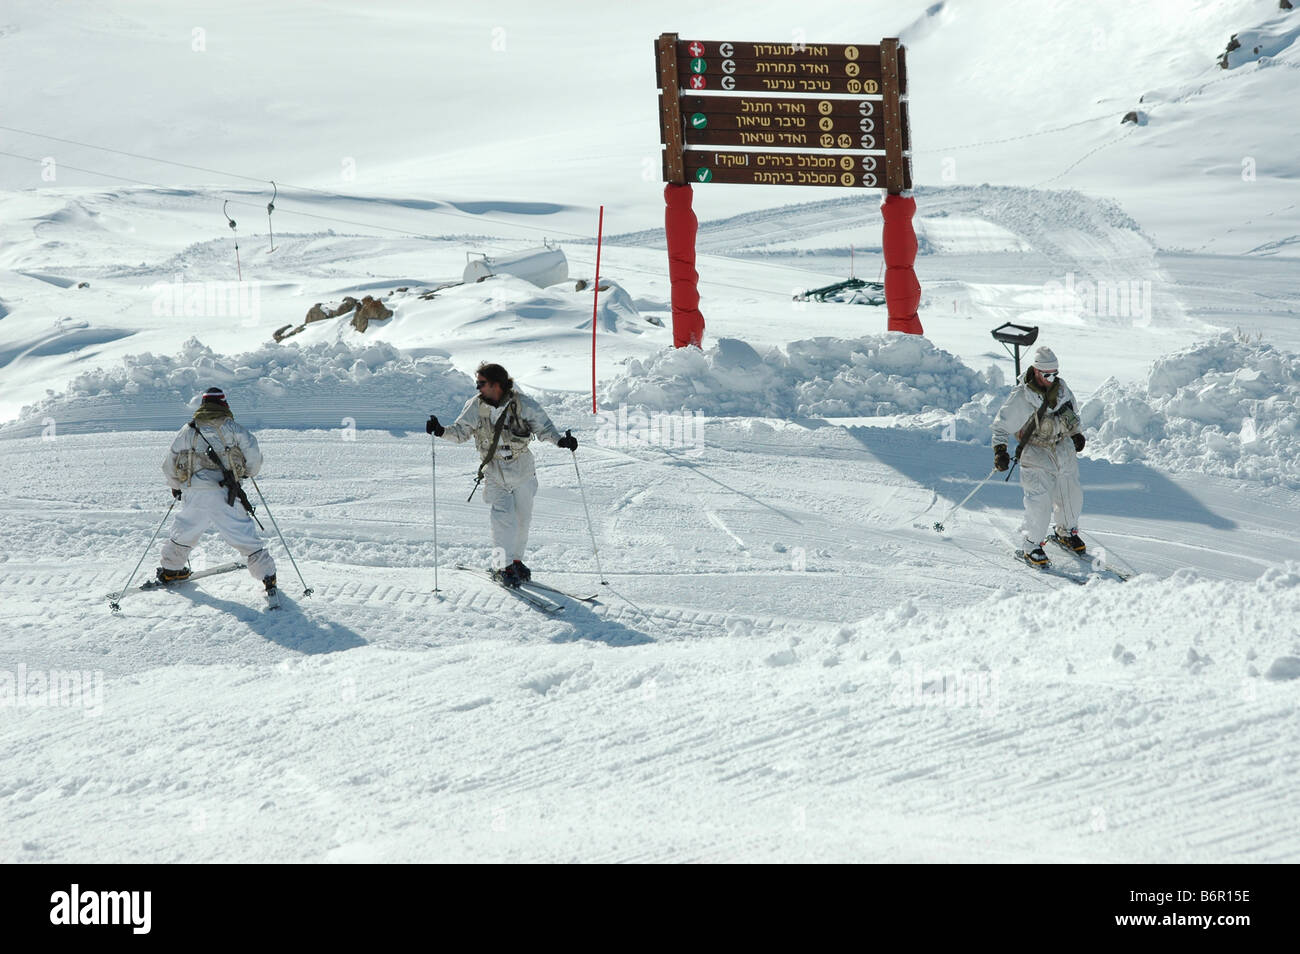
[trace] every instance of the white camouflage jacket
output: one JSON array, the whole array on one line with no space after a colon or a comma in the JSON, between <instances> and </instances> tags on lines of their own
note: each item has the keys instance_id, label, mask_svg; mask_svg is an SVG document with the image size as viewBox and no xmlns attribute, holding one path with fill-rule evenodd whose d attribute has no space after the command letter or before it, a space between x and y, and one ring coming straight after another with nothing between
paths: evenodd
<instances>
[{"instance_id":1,"label":"white camouflage jacket","mask_svg":"<svg viewBox=\"0 0 1300 954\"><path fill-rule=\"evenodd\" d=\"M1015 387L998 413L993 424L993 445L1006 444L1014 454L1014 445L1022 439L1020 432L1032 416L1042 410L1040 422L1030 443L1042 447L1054 447L1059 441L1080 431L1080 422L1074 396L1064 380L1059 378L1055 403L1044 407L1044 394L1033 389L1023 381Z\"/></svg>"},{"instance_id":2,"label":"white camouflage jacket","mask_svg":"<svg viewBox=\"0 0 1300 954\"><path fill-rule=\"evenodd\" d=\"M222 478L220 469L212 459L208 446L188 422L176 435L162 464L163 472L171 489L200 488L217 489ZM208 420L198 423L203 435L238 478L253 477L259 473L263 460L257 441L250 432L230 417L215 421Z\"/></svg>"},{"instance_id":3,"label":"white camouflage jacket","mask_svg":"<svg viewBox=\"0 0 1300 954\"><path fill-rule=\"evenodd\" d=\"M500 408L495 408L477 394L469 399L455 422L444 429L443 438L458 443L474 439L481 461L490 447L495 425L501 413L509 415L503 428L493 460L484 470L484 475L508 487L512 487L531 478L535 471L529 444L534 437L555 444L562 436L537 402L515 389Z\"/></svg>"}]
</instances>

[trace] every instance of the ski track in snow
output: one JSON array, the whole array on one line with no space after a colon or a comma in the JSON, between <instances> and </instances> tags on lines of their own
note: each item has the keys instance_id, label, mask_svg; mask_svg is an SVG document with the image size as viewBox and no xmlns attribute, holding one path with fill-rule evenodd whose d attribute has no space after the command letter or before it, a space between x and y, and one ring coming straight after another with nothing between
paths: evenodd
<instances>
[{"instance_id":1,"label":"ski track in snow","mask_svg":"<svg viewBox=\"0 0 1300 954\"><path fill-rule=\"evenodd\" d=\"M40 76L52 45L77 50L97 89L57 82L9 100L0 210L0 750L0 862L512 861L1297 862L1300 500L1294 475L1294 354L1300 351L1296 124L1276 121L1300 55L1293 13L1214 0L1177 19L1152 6L885 2L872 13L907 44L923 324L935 348L924 374L878 345L884 309L791 301L793 294L856 274L879 278L881 220L875 193L701 186L696 195L706 352L672 352L647 67L652 24L619 12L581 56L555 56L552 6L492 6L511 30L510 56L489 48L481 20L412 6L384 36L387 70L372 83L329 69L376 29L373 9L331 9L284 31L249 29L257 4L223 4L222 84L185 41L192 23L162 5L16 9L0 31L6 66ZM240 571L169 591L125 594L120 615L107 610L169 502L157 465L191 393L224 384L268 456L260 482L315 594L309 598L272 533L285 606L266 613L257 582ZM951 514L990 466L985 408L952 406L1012 367L988 330L1005 321L1038 325L1082 403L1100 395L1082 466L1085 538L1133 579L1075 584L1014 562L1020 487L994 479ZM607 583L599 581L569 455L538 447L539 495L528 560L540 579L599 599L548 617L453 564L488 565L486 508L465 501L476 464L471 447L438 445L439 549L433 547L426 413L455 413L482 359L500 360L581 442L582 473ZM469 253L499 255L561 239L575 280L594 278L596 201L606 206L597 350L601 393L655 410L704 409L704 447L600 446L587 413L592 298L571 281L540 290L515 277L456 287ZM259 292L252 314L172 314L157 306L173 281L217 288L241 275ZM374 125L377 102L439 116L439 123L385 124L383 152L340 174L320 145ZM272 345L272 332L345 295L383 297L397 313L360 334L339 318ZM612 122L555 124L556 89L575 89L597 74ZM951 95L951 75L966 69L1006 92L992 111ZM827 0L804 11L829 42L860 42L856 26ZM1147 386L1155 361L1197 365L1170 406ZM330 102L329 110L254 110L272 62L282 102ZM787 36L789 11L747 9L753 36ZM119 81L142 64L173 79L145 100ZM1096 302L1059 308L1046 292L1062 282L1090 283ZM262 216L272 176L279 180L273 253ZM1101 287L1130 291L1128 314L1101 307ZM1009 34L1034 55L985 62ZM210 536L194 559L215 565L230 552ZM730 14L680 9L705 32ZM1243 43L1221 71L1213 57L1233 32ZM430 65L477 84L428 83ZM1225 329L1238 343L1199 348Z\"/></svg>"},{"instance_id":2,"label":"ski track in snow","mask_svg":"<svg viewBox=\"0 0 1300 954\"><path fill-rule=\"evenodd\" d=\"M933 456L925 436L800 427L756 434L749 422L712 421L710 443L687 462L650 447L584 450L584 476L610 587L597 584L571 467L550 447L537 448L541 484L531 561L539 578L600 595L550 618L450 565L486 563L484 510L463 503L473 456L450 446L440 461L440 594L434 594L424 436L361 431L352 443L331 432L263 431L269 470L260 481L315 593L307 599L277 544L285 609L266 614L254 581L237 572L174 591L128 594L114 617L102 597L120 586L161 513L162 493L142 482L169 436L156 431L9 442L14 485L42 491L0 504L15 541L0 569L7 638L0 669L102 671L102 711L27 705L0 712L0 800L10 837L0 839L5 860L872 860L1296 861L1300 843L1276 828L1297 774L1294 685L1249 675L1295 645L1300 567L1266 586L1251 542L1270 534L1278 558L1296 511L1282 490L1244 501L1229 481L1188 487L1231 530L1118 514L1093 525L1146 575L1129 582L1056 587L1013 562L998 536L1015 525L1019 491L1009 486L949 521L946 534L913 527L966 494L931 467L935 494L898 469ZM1190 601L1207 609L1196 632L1171 632L1159 622ZM390 480L350 478L360 458ZM210 539L206 559L225 560L225 546Z\"/></svg>"}]
</instances>

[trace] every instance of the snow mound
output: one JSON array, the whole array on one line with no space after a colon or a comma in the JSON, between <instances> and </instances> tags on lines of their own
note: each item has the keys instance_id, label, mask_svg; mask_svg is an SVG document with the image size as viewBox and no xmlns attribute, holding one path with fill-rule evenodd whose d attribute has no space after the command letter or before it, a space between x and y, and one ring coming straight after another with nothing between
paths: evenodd
<instances>
[{"instance_id":1,"label":"snow mound","mask_svg":"<svg viewBox=\"0 0 1300 954\"><path fill-rule=\"evenodd\" d=\"M302 346L291 343L265 345L255 351L231 356L221 355L195 338L190 338L176 355L129 354L116 366L86 371L73 378L66 391L24 408L16 420L0 427L0 437L26 437L41 433L76 433L103 430L166 430L180 425L193 407L193 398L209 385L224 388L238 421L252 427L323 428L375 427L405 430L421 424L425 407L459 407L473 383L441 354L410 359L383 341L358 346L340 342Z\"/></svg>"},{"instance_id":2,"label":"snow mound","mask_svg":"<svg viewBox=\"0 0 1300 954\"><path fill-rule=\"evenodd\" d=\"M1161 469L1250 479L1295 489L1300 487L1300 356L1228 332L1155 361L1145 386L1122 386L1111 377L1080 410L1088 442L1088 455L1119 463L1141 460Z\"/></svg>"},{"instance_id":3,"label":"snow mound","mask_svg":"<svg viewBox=\"0 0 1300 954\"><path fill-rule=\"evenodd\" d=\"M1244 65L1276 57L1290 47L1300 36L1300 25L1294 17L1288 16L1289 11L1283 11L1259 26L1233 34L1224 53L1220 58L1219 65L1225 69L1235 69Z\"/></svg>"},{"instance_id":4,"label":"snow mound","mask_svg":"<svg viewBox=\"0 0 1300 954\"><path fill-rule=\"evenodd\" d=\"M1296 579L1300 564L1268 568L1257 581L1203 579L1195 574L1177 574L1166 579L1144 574L1124 583L1100 581L1047 594L1007 595L995 593L985 600L985 612L971 607L909 606L865 618L827 637L828 644L837 641L868 650L866 658L877 659L899 644L910 646L906 664L928 667L941 663L1004 674L1034 669L1088 676L1124 668L1140 677L1211 678L1238 688L1243 674L1258 655L1275 656L1265 677L1273 682L1300 678L1300 659L1294 658L1294 621L1300 614L1300 585L1278 585L1278 580ZM1174 630L1164 623L1172 618L1180 622ZM1122 632L1122 644L1112 637Z\"/></svg>"},{"instance_id":5,"label":"snow mound","mask_svg":"<svg viewBox=\"0 0 1300 954\"><path fill-rule=\"evenodd\" d=\"M645 321L639 313L631 296L622 285L612 279L601 279L598 301L598 312L599 330L609 332L630 331L636 334L641 334ZM579 302L579 307L585 308L591 293L587 288L576 289L570 283L550 287L546 290L560 300L563 308L572 308L575 300ZM592 326L589 318L577 327L589 330Z\"/></svg>"},{"instance_id":6,"label":"snow mound","mask_svg":"<svg viewBox=\"0 0 1300 954\"><path fill-rule=\"evenodd\" d=\"M919 412L930 409L954 410L995 384L985 373L976 372L923 337L893 332L852 339L821 337L791 342L783 350L773 347L761 354L740 339L722 338L707 351L692 347L670 350L645 360L630 359L624 372L605 384L600 397L605 406L624 404L660 411L696 410L719 416L787 417L878 415Z\"/></svg>"}]
</instances>

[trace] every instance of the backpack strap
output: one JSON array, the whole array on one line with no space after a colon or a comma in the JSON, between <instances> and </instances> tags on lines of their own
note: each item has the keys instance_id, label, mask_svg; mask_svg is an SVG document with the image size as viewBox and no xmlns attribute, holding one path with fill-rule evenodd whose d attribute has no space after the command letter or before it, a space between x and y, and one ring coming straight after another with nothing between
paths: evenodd
<instances>
[{"instance_id":1,"label":"backpack strap","mask_svg":"<svg viewBox=\"0 0 1300 954\"><path fill-rule=\"evenodd\" d=\"M515 399L512 395L510 400L504 408L494 427L491 443L477 471L474 486L467 501L471 500L483 478L485 469L494 458L499 444L501 434L504 428L507 419L515 408Z\"/></svg>"}]
</instances>

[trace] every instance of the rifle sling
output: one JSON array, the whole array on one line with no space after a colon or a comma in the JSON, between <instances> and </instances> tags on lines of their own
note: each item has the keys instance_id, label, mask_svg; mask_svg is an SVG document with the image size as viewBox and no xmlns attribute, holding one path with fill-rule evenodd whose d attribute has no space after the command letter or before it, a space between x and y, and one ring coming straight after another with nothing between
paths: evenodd
<instances>
[{"instance_id":1,"label":"rifle sling","mask_svg":"<svg viewBox=\"0 0 1300 954\"><path fill-rule=\"evenodd\" d=\"M1039 408L1031 417L1033 427L1028 420L1020 432L1027 432L1024 438L1019 442L1013 459L1018 462L1021 458L1024 447L1030 443L1041 424L1042 415L1047 406L1050 393L1050 388L1049 392L1044 394L1042 403Z\"/></svg>"},{"instance_id":2,"label":"rifle sling","mask_svg":"<svg viewBox=\"0 0 1300 954\"><path fill-rule=\"evenodd\" d=\"M484 469L494 458L505 423L512 410L515 399L513 394L504 408L494 427L492 440L487 452L481 463L476 476L476 485L482 481Z\"/></svg>"},{"instance_id":3,"label":"rifle sling","mask_svg":"<svg viewBox=\"0 0 1300 954\"><path fill-rule=\"evenodd\" d=\"M250 515L254 513L254 509L243 490L233 472L224 462L217 451L203 433L194 420L190 420L189 425L205 443L222 472L223 478L220 485L224 486L230 481L230 486L226 486L227 494L227 504L232 507L238 498Z\"/></svg>"}]
</instances>

